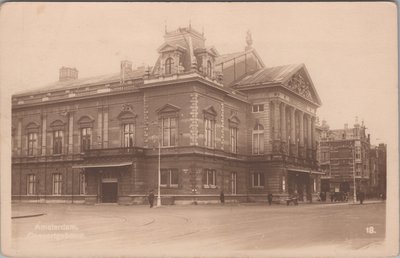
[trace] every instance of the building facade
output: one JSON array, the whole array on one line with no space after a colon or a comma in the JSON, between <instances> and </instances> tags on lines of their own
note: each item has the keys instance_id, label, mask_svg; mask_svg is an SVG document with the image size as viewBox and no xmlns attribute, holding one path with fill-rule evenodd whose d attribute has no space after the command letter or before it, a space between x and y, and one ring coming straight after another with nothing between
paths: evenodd
<instances>
[{"instance_id":1,"label":"building facade","mask_svg":"<svg viewBox=\"0 0 400 258\"><path fill-rule=\"evenodd\" d=\"M341 129L330 129L324 120L320 128L321 132L320 153L320 163L321 171L325 173L321 178L321 191L325 197L333 193L345 193L352 199L355 188L357 192L362 192L366 193L369 191L370 171L370 136L366 134L366 128L363 123L361 125L356 121L353 128L349 128L347 124Z\"/></svg>"},{"instance_id":2,"label":"building facade","mask_svg":"<svg viewBox=\"0 0 400 258\"><path fill-rule=\"evenodd\" d=\"M386 148L387 150L386 144L381 143L377 146L371 146L370 153L370 173L369 190L368 194L372 197L380 197L385 198L386 194Z\"/></svg>"},{"instance_id":3,"label":"building facade","mask_svg":"<svg viewBox=\"0 0 400 258\"><path fill-rule=\"evenodd\" d=\"M12 196L15 201L50 202L66 202L138 204L145 203L148 190L157 189L160 166L160 185L162 202L186 203L218 200L219 192L224 191L227 201L249 201L266 200L267 193L273 193L275 202L282 201L292 194L297 194L302 201L312 201L320 187L320 174L317 162L315 125L317 108L322 104L304 64L267 68L252 46L251 33L247 34L245 51L222 55L213 47L206 46L204 35L189 27L164 33L164 42L158 49L159 57L153 66L134 69L130 61L122 61L120 71L114 75L79 79L77 69L65 67L60 68L59 81L44 87L40 90L14 95L12 101Z\"/></svg>"}]
</instances>

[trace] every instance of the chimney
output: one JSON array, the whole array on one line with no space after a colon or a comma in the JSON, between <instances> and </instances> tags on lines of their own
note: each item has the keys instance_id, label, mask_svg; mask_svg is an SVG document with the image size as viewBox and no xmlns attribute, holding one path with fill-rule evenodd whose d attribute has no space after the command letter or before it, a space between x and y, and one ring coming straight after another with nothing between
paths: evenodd
<instances>
[{"instance_id":1,"label":"chimney","mask_svg":"<svg viewBox=\"0 0 400 258\"><path fill-rule=\"evenodd\" d=\"M129 75L132 71L132 62L131 62L127 60L123 60L122 62L121 60L120 78L120 82L123 83L125 82L125 80Z\"/></svg>"},{"instance_id":2,"label":"chimney","mask_svg":"<svg viewBox=\"0 0 400 258\"><path fill-rule=\"evenodd\" d=\"M76 68L66 67L65 68L64 66L59 69L59 81L65 81L74 80L78 79L78 70Z\"/></svg>"},{"instance_id":3,"label":"chimney","mask_svg":"<svg viewBox=\"0 0 400 258\"><path fill-rule=\"evenodd\" d=\"M348 124L346 124L348 123L344 124L344 129L346 129L347 131L348 127Z\"/></svg>"}]
</instances>

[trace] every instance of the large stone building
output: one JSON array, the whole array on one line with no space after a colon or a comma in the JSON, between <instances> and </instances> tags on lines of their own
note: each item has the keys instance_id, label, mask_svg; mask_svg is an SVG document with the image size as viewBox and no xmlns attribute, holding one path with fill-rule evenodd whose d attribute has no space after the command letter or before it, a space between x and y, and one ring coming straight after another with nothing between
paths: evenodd
<instances>
[{"instance_id":1,"label":"large stone building","mask_svg":"<svg viewBox=\"0 0 400 258\"><path fill-rule=\"evenodd\" d=\"M367 193L368 191L370 175L370 136L366 134L366 128L363 123L361 125L356 121L353 128L349 128L347 123L343 129L330 129L324 120L320 128L321 132L320 147L320 165L321 169L324 174L321 178L321 191L326 197L328 192L333 193L347 193L350 198L353 197L355 182L356 192L360 191Z\"/></svg>"},{"instance_id":2,"label":"large stone building","mask_svg":"<svg viewBox=\"0 0 400 258\"><path fill-rule=\"evenodd\" d=\"M370 153L370 175L369 188L369 192L368 192L371 197L377 197L382 195L382 197L386 196L386 173L387 175L386 166L386 148L387 150L386 144L381 143L377 146L371 146Z\"/></svg>"},{"instance_id":3,"label":"large stone building","mask_svg":"<svg viewBox=\"0 0 400 258\"><path fill-rule=\"evenodd\" d=\"M206 46L204 35L189 27L164 33L164 42L158 49L159 57L154 66L133 69L130 61L122 61L120 71L114 75L80 79L75 68L61 67L59 75L59 80L39 90L14 95L12 101L12 200L42 202L61 201L90 203L113 202L124 204L143 203L149 190L158 188L158 167L160 163L161 196L163 202L185 203L217 200L222 189L227 199L241 201L265 200L268 193L272 193L276 201L282 200L291 194L297 193L302 201L311 200L319 190L320 174L316 160L315 118L317 109L321 103L307 70L303 64L267 68L252 46L251 33L247 34L245 51L221 55L214 47Z\"/></svg>"}]
</instances>

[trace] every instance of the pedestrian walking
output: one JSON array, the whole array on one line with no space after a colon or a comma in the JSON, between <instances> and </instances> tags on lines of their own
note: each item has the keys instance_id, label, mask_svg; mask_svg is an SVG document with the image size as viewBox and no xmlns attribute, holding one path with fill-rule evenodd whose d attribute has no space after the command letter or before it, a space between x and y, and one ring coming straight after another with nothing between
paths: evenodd
<instances>
[{"instance_id":1,"label":"pedestrian walking","mask_svg":"<svg viewBox=\"0 0 400 258\"><path fill-rule=\"evenodd\" d=\"M224 194L223 190L221 190L220 195L220 200L221 204L224 204L225 199L224 198Z\"/></svg>"},{"instance_id":2,"label":"pedestrian walking","mask_svg":"<svg viewBox=\"0 0 400 258\"><path fill-rule=\"evenodd\" d=\"M267 195L269 205L273 204L272 203L273 196L270 192L268 195L268 197Z\"/></svg>"},{"instance_id":3,"label":"pedestrian walking","mask_svg":"<svg viewBox=\"0 0 400 258\"><path fill-rule=\"evenodd\" d=\"M363 203L365 196L364 192L359 192L359 198L360 204L364 204Z\"/></svg>"},{"instance_id":4,"label":"pedestrian walking","mask_svg":"<svg viewBox=\"0 0 400 258\"><path fill-rule=\"evenodd\" d=\"M151 190L148 196L148 199L150 207L151 209L153 206L155 196L153 192L153 190Z\"/></svg>"}]
</instances>

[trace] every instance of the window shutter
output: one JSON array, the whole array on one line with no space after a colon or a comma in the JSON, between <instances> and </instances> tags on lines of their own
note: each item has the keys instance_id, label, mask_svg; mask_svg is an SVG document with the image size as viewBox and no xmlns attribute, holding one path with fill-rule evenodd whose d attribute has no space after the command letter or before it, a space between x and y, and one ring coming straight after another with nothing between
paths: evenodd
<instances>
[{"instance_id":1,"label":"window shutter","mask_svg":"<svg viewBox=\"0 0 400 258\"><path fill-rule=\"evenodd\" d=\"M202 176L203 174L202 179L203 185L206 185L207 183L207 170L203 170Z\"/></svg>"}]
</instances>

